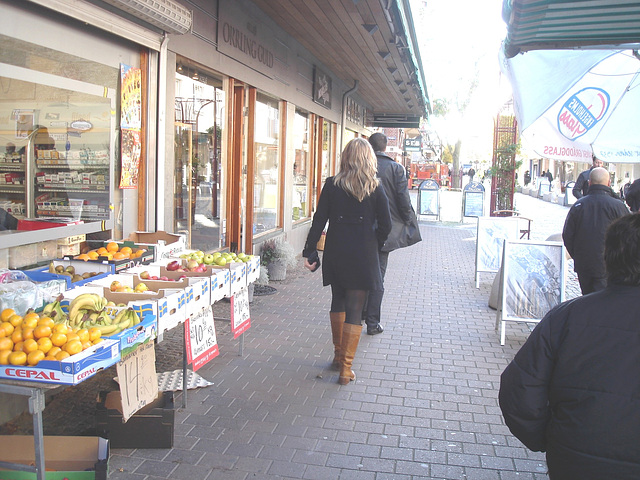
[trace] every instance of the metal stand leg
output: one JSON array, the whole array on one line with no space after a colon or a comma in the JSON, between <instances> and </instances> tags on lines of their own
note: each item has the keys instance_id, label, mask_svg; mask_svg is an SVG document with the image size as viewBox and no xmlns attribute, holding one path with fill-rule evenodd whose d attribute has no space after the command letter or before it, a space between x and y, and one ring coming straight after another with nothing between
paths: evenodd
<instances>
[{"instance_id":1,"label":"metal stand leg","mask_svg":"<svg viewBox=\"0 0 640 480\"><path fill-rule=\"evenodd\" d=\"M183 365L182 380L183 386L182 407L186 409L187 399L187 389L188 391L187 385L188 367L187 354L186 329L183 328Z\"/></svg>"},{"instance_id":2,"label":"metal stand leg","mask_svg":"<svg viewBox=\"0 0 640 480\"><path fill-rule=\"evenodd\" d=\"M239 356L243 356L244 340L244 334L243 332L240 336L239 348L239 352L238 354Z\"/></svg>"},{"instance_id":3,"label":"metal stand leg","mask_svg":"<svg viewBox=\"0 0 640 480\"><path fill-rule=\"evenodd\" d=\"M42 412L43 412L45 405L45 397L43 392L39 389L34 389L33 393L29 400L29 410L33 417L34 435L35 458L36 472L38 480L44 480L46 475L45 466L44 444Z\"/></svg>"}]
</instances>

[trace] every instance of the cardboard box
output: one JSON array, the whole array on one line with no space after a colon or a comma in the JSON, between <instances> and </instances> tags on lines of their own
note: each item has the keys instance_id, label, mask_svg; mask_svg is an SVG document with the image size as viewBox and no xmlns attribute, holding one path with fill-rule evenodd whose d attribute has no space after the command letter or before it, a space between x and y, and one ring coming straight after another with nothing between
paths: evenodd
<instances>
[{"instance_id":1,"label":"cardboard box","mask_svg":"<svg viewBox=\"0 0 640 480\"><path fill-rule=\"evenodd\" d=\"M49 267L42 267L25 272L29 277L37 281L44 281L52 279L64 279L67 285L67 289L72 289L78 287L107 276L111 274L111 266L107 264L78 260L52 260L54 266L62 266L66 268L68 266L73 266L77 274L81 275L85 273L96 273L98 274L76 282L71 282L71 276L49 273Z\"/></svg>"},{"instance_id":2,"label":"cardboard box","mask_svg":"<svg viewBox=\"0 0 640 480\"><path fill-rule=\"evenodd\" d=\"M60 245L69 245L78 244L85 241L86 239L86 234L79 234L73 236L67 237L60 239L57 240L57 244Z\"/></svg>"},{"instance_id":3,"label":"cardboard box","mask_svg":"<svg viewBox=\"0 0 640 480\"><path fill-rule=\"evenodd\" d=\"M65 292L65 298L61 303L64 309L69 301L82 293L96 293L115 303L130 306L145 315L151 312L157 319L157 333L161 333L185 322L187 314L184 289L162 289L156 292L151 291L140 293L111 292L108 285L114 280L118 280L124 285L133 286L133 276L126 274L118 274L99 279L96 283L90 283L78 288Z\"/></svg>"},{"instance_id":4,"label":"cardboard box","mask_svg":"<svg viewBox=\"0 0 640 480\"><path fill-rule=\"evenodd\" d=\"M15 380L25 380L42 383L49 383L75 385L92 376L101 370L117 363L120 359L120 342L116 340L105 340L79 353L61 361L40 361L37 366L22 366L0 365L0 378Z\"/></svg>"},{"instance_id":5,"label":"cardboard box","mask_svg":"<svg viewBox=\"0 0 640 480\"><path fill-rule=\"evenodd\" d=\"M128 240L122 241L109 240L104 242L104 246L106 247L108 243L113 242L118 243L120 250L124 247L130 247L134 252L140 249L144 249L147 251L142 254L142 256L130 259L131 260L136 260L135 264L148 264L153 262L155 254L154 250L156 245L144 245L133 242Z\"/></svg>"},{"instance_id":6,"label":"cardboard box","mask_svg":"<svg viewBox=\"0 0 640 480\"><path fill-rule=\"evenodd\" d=\"M246 264L242 262L233 262L228 264L225 266L214 266L214 269L219 270L225 270L229 271L229 292L225 296L230 298L247 286L247 273Z\"/></svg>"},{"instance_id":7,"label":"cardboard box","mask_svg":"<svg viewBox=\"0 0 640 480\"><path fill-rule=\"evenodd\" d=\"M141 319L140 323L117 334L105 338L120 341L120 351L121 357L125 357L129 353L148 340L152 340L156 338L157 334L157 320L155 315L149 312L154 309L149 305L146 309L142 304L133 308ZM125 308L129 307L120 307L120 309Z\"/></svg>"},{"instance_id":8,"label":"cardboard box","mask_svg":"<svg viewBox=\"0 0 640 480\"><path fill-rule=\"evenodd\" d=\"M122 422L123 418L120 393L118 391L100 393L96 414L97 434L102 437L108 438L112 448L123 448L127 449L140 448L144 449L159 448L172 448L175 419L174 395L172 391L165 392L159 392L158 398L153 402L147 405L133 415L126 423Z\"/></svg>"},{"instance_id":9,"label":"cardboard box","mask_svg":"<svg viewBox=\"0 0 640 480\"><path fill-rule=\"evenodd\" d=\"M252 283L259 279L261 265L259 256L255 255L249 261L245 263L246 267L246 274L247 286Z\"/></svg>"},{"instance_id":10,"label":"cardboard box","mask_svg":"<svg viewBox=\"0 0 640 480\"><path fill-rule=\"evenodd\" d=\"M109 443L105 438L80 436L44 436L45 474L46 480L106 480L108 473ZM3 461L28 465L33 465L35 461L35 449L33 436L10 435L8 436L0 436L0 449L3 453L2 457ZM0 480L36 480L37 477L35 473L12 470L0 470Z\"/></svg>"},{"instance_id":11,"label":"cardboard box","mask_svg":"<svg viewBox=\"0 0 640 480\"><path fill-rule=\"evenodd\" d=\"M210 305L226 297L231 298L231 284L230 286L231 275L229 267L220 267L212 265L207 265L205 272L173 272L183 274L189 277L206 277L210 278ZM173 261L178 261L185 268L187 260L178 258L172 258L168 259L163 259L149 266L155 266L166 267L167 264Z\"/></svg>"},{"instance_id":12,"label":"cardboard box","mask_svg":"<svg viewBox=\"0 0 640 480\"><path fill-rule=\"evenodd\" d=\"M186 237L183 235L168 233L164 231L148 232L137 231L129 235L126 239L137 244L143 245L154 246L154 261L156 262L161 259L175 257L182 253L186 248Z\"/></svg>"}]
</instances>

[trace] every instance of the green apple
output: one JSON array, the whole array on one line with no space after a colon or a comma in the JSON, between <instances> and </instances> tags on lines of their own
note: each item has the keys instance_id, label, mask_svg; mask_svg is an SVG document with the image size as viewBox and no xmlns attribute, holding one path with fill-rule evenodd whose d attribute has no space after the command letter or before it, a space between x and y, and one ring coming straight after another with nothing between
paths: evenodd
<instances>
[{"instance_id":1,"label":"green apple","mask_svg":"<svg viewBox=\"0 0 640 480\"><path fill-rule=\"evenodd\" d=\"M227 263L227 259L222 256L219 256L215 261L216 265L221 266L225 266Z\"/></svg>"},{"instance_id":2,"label":"green apple","mask_svg":"<svg viewBox=\"0 0 640 480\"><path fill-rule=\"evenodd\" d=\"M211 254L205 254L203 258L203 263L209 265L213 264L215 260L213 255Z\"/></svg>"}]
</instances>

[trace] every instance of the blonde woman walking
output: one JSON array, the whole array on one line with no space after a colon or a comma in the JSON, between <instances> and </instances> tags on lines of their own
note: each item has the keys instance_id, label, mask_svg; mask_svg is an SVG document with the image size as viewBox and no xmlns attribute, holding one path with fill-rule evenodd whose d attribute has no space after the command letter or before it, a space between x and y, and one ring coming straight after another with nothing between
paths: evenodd
<instances>
[{"instance_id":1,"label":"blonde woman walking","mask_svg":"<svg viewBox=\"0 0 640 480\"><path fill-rule=\"evenodd\" d=\"M368 141L362 138L356 138L348 143L342 153L339 173L327 179L322 190L303 253L306 268L314 272L320 264L316 248L317 243L325 226L329 222L324 249L322 273L324 286L331 285L332 295L330 317L335 354L332 367L340 370L339 383L344 386L356 378L351 368L354 359L362 329L362 312L368 290L382 289L382 279L379 265L378 252L384 243L391 229L391 220L387 198L376 176L377 162L375 154Z\"/></svg>"}]
</instances>

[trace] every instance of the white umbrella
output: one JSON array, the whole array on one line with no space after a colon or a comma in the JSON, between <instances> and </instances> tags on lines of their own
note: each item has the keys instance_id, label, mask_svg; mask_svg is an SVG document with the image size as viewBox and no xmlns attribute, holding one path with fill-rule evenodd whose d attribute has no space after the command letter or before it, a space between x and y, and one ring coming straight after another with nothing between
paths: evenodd
<instances>
[{"instance_id":1,"label":"white umbrella","mask_svg":"<svg viewBox=\"0 0 640 480\"><path fill-rule=\"evenodd\" d=\"M540 156L565 161L591 162L592 152L605 162L620 163L640 163L640 61L636 52L629 50L614 51L606 50L541 50L528 52L509 59L505 58L501 50L501 67L510 80L512 86L516 116L523 140Z\"/></svg>"}]
</instances>

